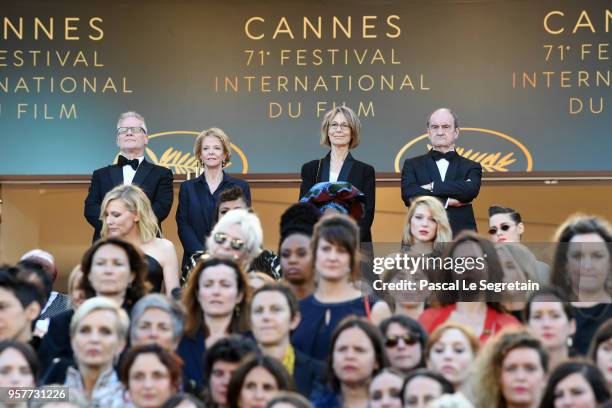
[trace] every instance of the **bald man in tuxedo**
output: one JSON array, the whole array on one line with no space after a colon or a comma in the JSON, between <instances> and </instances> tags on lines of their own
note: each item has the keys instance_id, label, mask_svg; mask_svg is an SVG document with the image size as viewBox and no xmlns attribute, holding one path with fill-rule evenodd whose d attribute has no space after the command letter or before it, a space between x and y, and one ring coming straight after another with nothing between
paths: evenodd
<instances>
[{"instance_id":1,"label":"bald man in tuxedo","mask_svg":"<svg viewBox=\"0 0 612 408\"><path fill-rule=\"evenodd\" d=\"M414 197L425 195L438 197L446 209L454 236L461 230L476 230L476 223L472 206L472 201L478 196L481 184L482 170L481 164L458 155L455 151L455 143L459 135L459 125L457 115L448 108L439 108L429 116L427 123L427 130L432 149L427 154L405 160L402 171L401 182L401 192L404 203L408 207Z\"/></svg>"}]
</instances>

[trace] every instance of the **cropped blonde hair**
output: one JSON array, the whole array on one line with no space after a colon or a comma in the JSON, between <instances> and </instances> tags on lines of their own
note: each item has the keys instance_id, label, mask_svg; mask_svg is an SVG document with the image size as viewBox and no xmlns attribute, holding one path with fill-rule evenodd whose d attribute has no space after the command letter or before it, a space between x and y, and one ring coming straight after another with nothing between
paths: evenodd
<instances>
[{"instance_id":1,"label":"cropped blonde hair","mask_svg":"<svg viewBox=\"0 0 612 408\"><path fill-rule=\"evenodd\" d=\"M99 310L105 310L110 311L115 314L116 318L115 325L116 332L119 340L126 340L130 322L127 313L112 300L106 297L98 296L86 300L74 313L70 322L69 331L71 338L76 334L80 322L88 315Z\"/></svg>"},{"instance_id":2,"label":"cropped blonde hair","mask_svg":"<svg viewBox=\"0 0 612 408\"><path fill-rule=\"evenodd\" d=\"M101 233L101 237L108 238L108 228L105 215L110 202L117 199L121 200L128 210L139 218L138 225L139 236L143 244L154 239L160 231L157 220L148 198L144 192L140 187L133 185L118 185L106 194L102 203L101 208L100 219L103 223Z\"/></svg>"},{"instance_id":3,"label":"cropped blonde hair","mask_svg":"<svg viewBox=\"0 0 612 408\"><path fill-rule=\"evenodd\" d=\"M443 243L452 242L452 232L447 214L442 204L437 198L429 196L419 196L412 201L408 210L403 230L402 244L410 246L414 244L414 236L412 236L410 229L411 220L415 213L418 206L421 205L427 208L430 212L432 217L437 225L436 235L434 239L434 248L439 248Z\"/></svg>"},{"instance_id":4,"label":"cropped blonde hair","mask_svg":"<svg viewBox=\"0 0 612 408\"><path fill-rule=\"evenodd\" d=\"M342 113L344 115L351 130L351 139L349 145L349 149L356 148L360 142L361 123L356 113L351 108L344 106L338 106L326 113L323 119L321 127L321 136L320 141L321 145L331 146L331 144L328 133L331 122L338 113Z\"/></svg>"},{"instance_id":5,"label":"cropped blonde hair","mask_svg":"<svg viewBox=\"0 0 612 408\"><path fill-rule=\"evenodd\" d=\"M211 136L217 138L220 142L222 146L224 153L226 157L223 162L222 167L228 167L231 163L231 142L229 136L220 128L213 127L206 130L203 130L197 137L194 144L194 154L197 159L199 163L203 165L201 158L201 152L204 138Z\"/></svg>"}]
</instances>

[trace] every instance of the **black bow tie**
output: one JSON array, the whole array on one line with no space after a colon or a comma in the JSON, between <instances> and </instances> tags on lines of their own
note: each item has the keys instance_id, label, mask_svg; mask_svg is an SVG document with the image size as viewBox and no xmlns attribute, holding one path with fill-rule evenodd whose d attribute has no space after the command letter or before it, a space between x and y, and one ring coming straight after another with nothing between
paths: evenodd
<instances>
[{"instance_id":1,"label":"black bow tie","mask_svg":"<svg viewBox=\"0 0 612 408\"><path fill-rule=\"evenodd\" d=\"M121 154L118 158L118 165L122 167L126 165L129 165L136 171L139 165L139 161L138 159L134 159L130 160L125 157Z\"/></svg>"},{"instance_id":2,"label":"black bow tie","mask_svg":"<svg viewBox=\"0 0 612 408\"><path fill-rule=\"evenodd\" d=\"M431 150L431 154L434 160L437 161L443 159L445 159L449 161L453 158L457 156L457 153L454 151L450 151L446 153L443 153L435 150Z\"/></svg>"}]
</instances>

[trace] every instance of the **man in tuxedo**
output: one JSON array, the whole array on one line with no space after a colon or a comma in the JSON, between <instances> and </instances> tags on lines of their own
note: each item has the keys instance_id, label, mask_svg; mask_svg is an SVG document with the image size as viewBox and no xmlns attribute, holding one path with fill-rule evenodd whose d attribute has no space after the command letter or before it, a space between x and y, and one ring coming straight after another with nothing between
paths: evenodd
<instances>
[{"instance_id":1,"label":"man in tuxedo","mask_svg":"<svg viewBox=\"0 0 612 408\"><path fill-rule=\"evenodd\" d=\"M455 143L459 134L459 127L457 115L448 108L440 108L431 114L427 122L427 130L432 149L429 153L406 160L403 166L401 180L401 187L402 199L408 207L412 198L423 195L428 195L438 197L447 210L452 230L455 237L460 230L477 230L472 206L472 202L478 195L481 183L482 168L479 163L460 156L455 151Z\"/></svg>"},{"instance_id":2,"label":"man in tuxedo","mask_svg":"<svg viewBox=\"0 0 612 408\"><path fill-rule=\"evenodd\" d=\"M169 169L147 162L144 157L145 148L148 143L147 128L143 117L135 112L127 112L120 115L117 125L116 143L120 150L120 154L116 164L104 167L94 171L88 195L85 201L84 214L87 220L95 229L93 241L99 240L102 224L100 217L101 205L106 193L119 184L134 184L142 188L151 202L153 210L160 224L168 215L171 209L173 200L173 175Z\"/></svg>"}]
</instances>

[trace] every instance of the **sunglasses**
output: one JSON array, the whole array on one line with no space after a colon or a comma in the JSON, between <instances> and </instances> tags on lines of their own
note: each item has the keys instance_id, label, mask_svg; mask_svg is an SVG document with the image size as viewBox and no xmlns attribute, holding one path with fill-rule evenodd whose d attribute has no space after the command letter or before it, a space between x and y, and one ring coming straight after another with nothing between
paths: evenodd
<instances>
[{"instance_id":1,"label":"sunglasses","mask_svg":"<svg viewBox=\"0 0 612 408\"><path fill-rule=\"evenodd\" d=\"M243 248L245 244L244 240L236 238L230 238L227 234L220 232L219 232L214 235L214 240L217 244L221 245L224 244L229 238L230 247L235 250L240 251L238 250L244 249Z\"/></svg>"},{"instance_id":2,"label":"sunglasses","mask_svg":"<svg viewBox=\"0 0 612 408\"><path fill-rule=\"evenodd\" d=\"M404 334L406 335L398 336L392 336L386 337L385 341L385 345L388 347L392 348L397 346L400 340L404 340L402 341L407 345L412 345L416 344L419 340L419 336L418 335L410 334Z\"/></svg>"},{"instance_id":3,"label":"sunglasses","mask_svg":"<svg viewBox=\"0 0 612 408\"><path fill-rule=\"evenodd\" d=\"M506 224L502 224L499 229L500 230L504 232L508 231L511 227L511 225ZM491 235L495 235L498 231L499 230L495 227L491 227L488 231L489 234Z\"/></svg>"}]
</instances>

